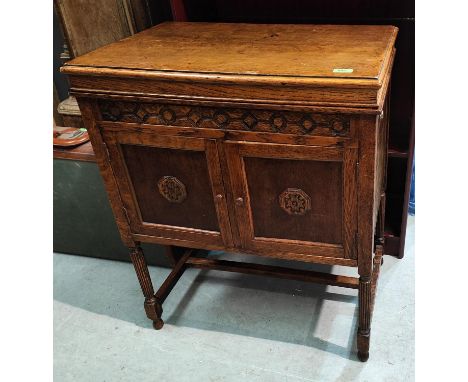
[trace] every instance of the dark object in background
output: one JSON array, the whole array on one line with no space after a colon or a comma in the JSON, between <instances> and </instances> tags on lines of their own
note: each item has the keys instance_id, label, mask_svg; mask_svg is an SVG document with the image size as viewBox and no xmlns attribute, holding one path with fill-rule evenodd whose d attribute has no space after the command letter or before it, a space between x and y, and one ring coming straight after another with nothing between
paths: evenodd
<instances>
[{"instance_id":1,"label":"dark object in background","mask_svg":"<svg viewBox=\"0 0 468 382\"><path fill-rule=\"evenodd\" d=\"M121 242L104 187L96 162L90 162L70 160L53 159L53 247L55 252L124 261L129 261L128 250ZM155 245L143 245L149 265L158 265L169 266L162 246Z\"/></svg>"}]
</instances>

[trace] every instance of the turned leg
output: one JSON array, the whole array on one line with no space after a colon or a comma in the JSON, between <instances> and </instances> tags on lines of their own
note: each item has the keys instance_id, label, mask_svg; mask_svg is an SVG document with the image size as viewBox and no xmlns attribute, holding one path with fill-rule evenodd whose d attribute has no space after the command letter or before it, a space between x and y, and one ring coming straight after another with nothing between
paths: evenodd
<instances>
[{"instance_id":1,"label":"turned leg","mask_svg":"<svg viewBox=\"0 0 468 382\"><path fill-rule=\"evenodd\" d=\"M365 363L369 357L370 328L372 308L371 299L371 277L361 276L359 280L359 324L357 338L358 358Z\"/></svg>"},{"instance_id":2,"label":"turned leg","mask_svg":"<svg viewBox=\"0 0 468 382\"><path fill-rule=\"evenodd\" d=\"M154 295L154 291L152 283L145 258L142 249L138 246L130 248L130 256L133 264L142 290L145 298L144 306L147 317L153 321L153 327L158 330L162 328L164 324L163 320L161 319L162 311L162 305Z\"/></svg>"},{"instance_id":3,"label":"turned leg","mask_svg":"<svg viewBox=\"0 0 468 382\"><path fill-rule=\"evenodd\" d=\"M373 261L372 273L370 277L361 276L359 280L359 325L357 338L358 356L359 359L364 362L368 360L369 356L369 350L371 322L372 318L378 281L383 254L383 245L377 245Z\"/></svg>"}]
</instances>

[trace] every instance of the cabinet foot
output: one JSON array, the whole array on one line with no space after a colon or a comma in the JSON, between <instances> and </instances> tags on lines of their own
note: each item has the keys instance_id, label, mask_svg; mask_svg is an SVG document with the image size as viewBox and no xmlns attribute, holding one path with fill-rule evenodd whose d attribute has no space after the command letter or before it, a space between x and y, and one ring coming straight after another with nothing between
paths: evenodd
<instances>
[{"instance_id":1,"label":"cabinet foot","mask_svg":"<svg viewBox=\"0 0 468 382\"><path fill-rule=\"evenodd\" d=\"M152 320L153 322L153 328L157 330L159 330L163 327L164 323L164 322L161 318L163 310L161 304L156 298L152 298L145 301L145 310L148 318Z\"/></svg>"},{"instance_id":2,"label":"cabinet foot","mask_svg":"<svg viewBox=\"0 0 468 382\"><path fill-rule=\"evenodd\" d=\"M144 306L145 311L148 318L153 321L153 327L156 329L161 329L163 325L161 318L163 310L162 307L162 301L157 298L154 294L154 291L150 275L142 249L137 244L137 246L130 248L130 255L142 290L145 297Z\"/></svg>"},{"instance_id":3,"label":"cabinet foot","mask_svg":"<svg viewBox=\"0 0 468 382\"><path fill-rule=\"evenodd\" d=\"M363 362L367 361L369 357L370 332L363 332L360 330L358 330L357 340L358 356L359 360Z\"/></svg>"},{"instance_id":4,"label":"cabinet foot","mask_svg":"<svg viewBox=\"0 0 468 382\"><path fill-rule=\"evenodd\" d=\"M162 329L163 325L164 325L164 321L162 319L158 319L154 321L153 322L153 327L155 330L159 330Z\"/></svg>"},{"instance_id":5,"label":"cabinet foot","mask_svg":"<svg viewBox=\"0 0 468 382\"><path fill-rule=\"evenodd\" d=\"M366 362L368 360L369 356L369 352L362 352L358 351L358 357L361 362Z\"/></svg>"}]
</instances>

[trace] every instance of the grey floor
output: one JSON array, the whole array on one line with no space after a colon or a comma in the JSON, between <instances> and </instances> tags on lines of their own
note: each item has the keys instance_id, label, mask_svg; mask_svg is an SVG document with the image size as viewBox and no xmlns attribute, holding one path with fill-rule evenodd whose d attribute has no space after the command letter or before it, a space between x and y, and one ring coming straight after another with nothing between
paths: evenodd
<instances>
[{"instance_id":1,"label":"grey floor","mask_svg":"<svg viewBox=\"0 0 468 382\"><path fill-rule=\"evenodd\" d=\"M187 270L165 303L163 317L166 323L162 330L154 331L144 312L142 296L131 264L54 253L54 382L71 381L269 381L414 381L414 218L409 216L405 258L401 260L386 256L379 283L372 328L370 360L363 364L356 359L357 291L347 289L260 277L211 271ZM354 275L354 269L336 266L313 266L312 268L337 273ZM150 272L156 285L169 273L168 269L151 267ZM264 263L279 263L256 258Z\"/></svg>"}]
</instances>

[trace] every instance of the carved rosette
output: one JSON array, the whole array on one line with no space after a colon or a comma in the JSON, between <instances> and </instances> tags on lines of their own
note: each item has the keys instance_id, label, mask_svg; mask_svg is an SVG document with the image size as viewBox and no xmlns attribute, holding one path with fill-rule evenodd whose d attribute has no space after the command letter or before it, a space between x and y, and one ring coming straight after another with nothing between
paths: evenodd
<instances>
[{"instance_id":1,"label":"carved rosette","mask_svg":"<svg viewBox=\"0 0 468 382\"><path fill-rule=\"evenodd\" d=\"M163 176L158 182L158 189L161 195L168 201L172 203L181 203L185 200L187 195L185 186L182 182L175 177L171 176Z\"/></svg>"},{"instance_id":2,"label":"carved rosette","mask_svg":"<svg viewBox=\"0 0 468 382\"><path fill-rule=\"evenodd\" d=\"M282 209L286 212L291 215L305 215L311 208L311 202L310 198L303 190L294 188L288 188L280 194L279 199L279 203Z\"/></svg>"},{"instance_id":3,"label":"carved rosette","mask_svg":"<svg viewBox=\"0 0 468 382\"><path fill-rule=\"evenodd\" d=\"M238 108L197 106L151 103L144 102L140 103L132 102L99 100L102 119L107 121L130 122L144 124L192 127L277 133L303 135L348 136L350 127L350 116L338 114L313 113L298 111L280 111Z\"/></svg>"}]
</instances>

